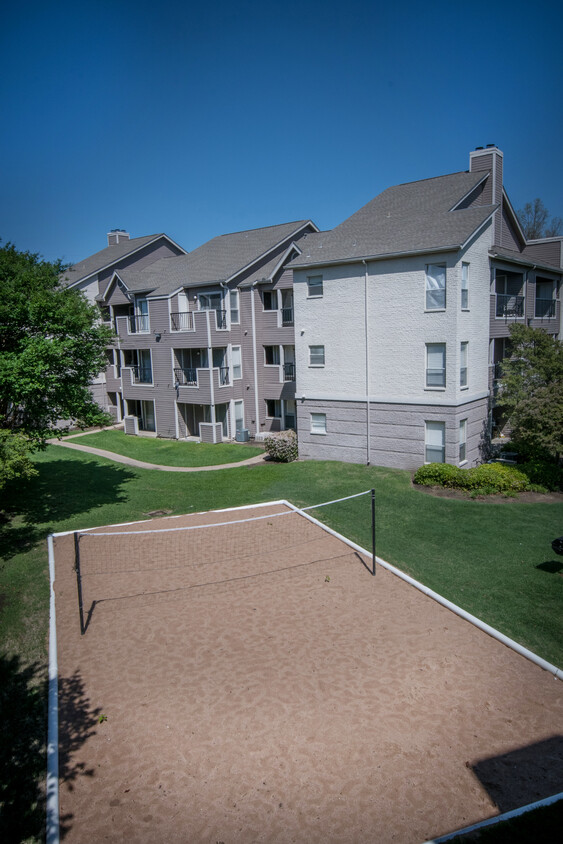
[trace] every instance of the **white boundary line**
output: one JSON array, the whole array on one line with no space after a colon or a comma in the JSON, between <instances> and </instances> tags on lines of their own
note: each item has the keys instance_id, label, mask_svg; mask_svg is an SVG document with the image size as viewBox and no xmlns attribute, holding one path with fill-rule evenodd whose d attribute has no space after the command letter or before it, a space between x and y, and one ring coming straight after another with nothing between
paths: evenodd
<instances>
[{"instance_id":1,"label":"white boundary line","mask_svg":"<svg viewBox=\"0 0 563 844\"><path fill-rule=\"evenodd\" d=\"M55 600L54 583L55 579L54 538L96 530L100 527L119 527L147 523L150 519L54 533L47 537L49 559L50 591L49 683L47 766L47 829L46 844L59 844L59 793L58 770L58 675ZM545 660L434 591L380 558L375 557L378 564L467 621L556 677L563 681L563 670ZM284 499L273 501L209 511L176 515L167 518L203 515L211 512L222 513L280 505L285 505L292 511L297 512L369 559L373 554L305 512L321 505L315 505L302 509ZM447 836L423 844L440 844L463 832L516 816L539 806L547 805L563 798L563 793L483 822L465 830L460 830ZM367 493L363 492L349 497L358 497ZM347 499L338 499L332 504Z\"/></svg>"},{"instance_id":2,"label":"white boundary line","mask_svg":"<svg viewBox=\"0 0 563 844\"><path fill-rule=\"evenodd\" d=\"M553 796L488 819L440 837L423 842L423 844L441 844L454 839L459 836L520 816L528 812L557 802L563 799L563 792Z\"/></svg>"}]
</instances>

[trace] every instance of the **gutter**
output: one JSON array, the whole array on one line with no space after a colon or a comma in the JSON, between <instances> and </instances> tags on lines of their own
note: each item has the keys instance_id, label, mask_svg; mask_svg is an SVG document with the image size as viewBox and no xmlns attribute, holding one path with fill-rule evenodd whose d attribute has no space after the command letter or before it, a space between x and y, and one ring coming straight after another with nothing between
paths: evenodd
<instances>
[{"instance_id":1,"label":"gutter","mask_svg":"<svg viewBox=\"0 0 563 844\"><path fill-rule=\"evenodd\" d=\"M366 466L370 465L371 444L370 435L370 425L371 421L370 412L370 365L369 330L369 309L368 286L368 267L367 262L363 259L364 271L364 296L365 300L364 315L365 345L365 372L366 394Z\"/></svg>"}]
</instances>

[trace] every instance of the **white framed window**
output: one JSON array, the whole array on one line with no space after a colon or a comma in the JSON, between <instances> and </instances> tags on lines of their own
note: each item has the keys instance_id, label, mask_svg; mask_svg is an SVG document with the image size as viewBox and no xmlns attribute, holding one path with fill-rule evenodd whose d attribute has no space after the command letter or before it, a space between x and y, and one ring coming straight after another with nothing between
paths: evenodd
<instances>
[{"instance_id":1,"label":"white framed window","mask_svg":"<svg viewBox=\"0 0 563 844\"><path fill-rule=\"evenodd\" d=\"M466 453L467 431L467 418L459 421L459 462L462 463L466 461Z\"/></svg>"},{"instance_id":2,"label":"white framed window","mask_svg":"<svg viewBox=\"0 0 563 844\"><path fill-rule=\"evenodd\" d=\"M265 365L269 366L276 365L280 366L280 349L278 345L274 345L270 346L264 346Z\"/></svg>"},{"instance_id":3,"label":"white framed window","mask_svg":"<svg viewBox=\"0 0 563 844\"><path fill-rule=\"evenodd\" d=\"M461 310L469 310L469 263L463 262L462 264L461 287Z\"/></svg>"},{"instance_id":4,"label":"white framed window","mask_svg":"<svg viewBox=\"0 0 563 844\"><path fill-rule=\"evenodd\" d=\"M445 462L445 422L437 421L426 421L425 426L425 463L431 463L436 462L441 463Z\"/></svg>"},{"instance_id":5,"label":"white framed window","mask_svg":"<svg viewBox=\"0 0 563 844\"><path fill-rule=\"evenodd\" d=\"M240 379L242 378L242 367L241 346L232 346L232 364L233 380Z\"/></svg>"},{"instance_id":6,"label":"white framed window","mask_svg":"<svg viewBox=\"0 0 563 844\"><path fill-rule=\"evenodd\" d=\"M468 342L461 342L460 347L460 387L464 388L467 387L468 381Z\"/></svg>"},{"instance_id":7,"label":"white framed window","mask_svg":"<svg viewBox=\"0 0 563 844\"><path fill-rule=\"evenodd\" d=\"M426 345L426 387L431 388L445 388L446 384L446 343L430 343Z\"/></svg>"},{"instance_id":8,"label":"white framed window","mask_svg":"<svg viewBox=\"0 0 563 844\"><path fill-rule=\"evenodd\" d=\"M446 306L446 265L429 264L426 268L426 299L425 306L427 310L443 310Z\"/></svg>"},{"instance_id":9,"label":"white framed window","mask_svg":"<svg viewBox=\"0 0 563 844\"><path fill-rule=\"evenodd\" d=\"M264 290L262 294L263 300L263 307L264 311L270 311L278 309L278 295L277 290Z\"/></svg>"},{"instance_id":10,"label":"white framed window","mask_svg":"<svg viewBox=\"0 0 563 844\"><path fill-rule=\"evenodd\" d=\"M276 399L266 399L267 410L267 414L266 414L268 418L281 418L282 414L281 401Z\"/></svg>"},{"instance_id":11,"label":"white framed window","mask_svg":"<svg viewBox=\"0 0 563 844\"><path fill-rule=\"evenodd\" d=\"M240 322L239 307L239 290L231 290L229 294L230 308L230 318L231 324L237 324Z\"/></svg>"},{"instance_id":12,"label":"white framed window","mask_svg":"<svg viewBox=\"0 0 563 844\"><path fill-rule=\"evenodd\" d=\"M310 417L311 423L311 433L324 435L327 433L326 418L326 413L311 413Z\"/></svg>"},{"instance_id":13,"label":"white framed window","mask_svg":"<svg viewBox=\"0 0 563 844\"><path fill-rule=\"evenodd\" d=\"M315 275L313 276L307 276L307 294L308 298L317 298L323 296L323 275Z\"/></svg>"},{"instance_id":14,"label":"white framed window","mask_svg":"<svg viewBox=\"0 0 563 844\"><path fill-rule=\"evenodd\" d=\"M325 349L324 345L310 345L309 348L309 365L311 366L324 367L325 363Z\"/></svg>"},{"instance_id":15,"label":"white framed window","mask_svg":"<svg viewBox=\"0 0 563 844\"><path fill-rule=\"evenodd\" d=\"M234 402L235 429L236 433L240 431L244 428L244 401L240 400Z\"/></svg>"}]
</instances>

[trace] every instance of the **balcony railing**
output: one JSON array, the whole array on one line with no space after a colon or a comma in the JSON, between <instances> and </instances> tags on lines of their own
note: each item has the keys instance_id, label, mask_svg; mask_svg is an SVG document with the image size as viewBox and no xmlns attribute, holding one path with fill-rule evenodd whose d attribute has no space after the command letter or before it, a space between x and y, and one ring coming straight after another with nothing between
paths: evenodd
<instances>
[{"instance_id":1,"label":"balcony railing","mask_svg":"<svg viewBox=\"0 0 563 844\"><path fill-rule=\"evenodd\" d=\"M152 369L151 367L135 365L130 365L130 369L132 370L133 382L137 384L141 383L145 384L152 383Z\"/></svg>"},{"instance_id":2,"label":"balcony railing","mask_svg":"<svg viewBox=\"0 0 563 844\"><path fill-rule=\"evenodd\" d=\"M195 368L174 368L174 374L176 382L180 386L198 386L197 369Z\"/></svg>"},{"instance_id":3,"label":"balcony railing","mask_svg":"<svg viewBox=\"0 0 563 844\"><path fill-rule=\"evenodd\" d=\"M227 311L218 309L215 310L216 320L216 326L218 330L222 330L227 329Z\"/></svg>"},{"instance_id":4,"label":"balcony railing","mask_svg":"<svg viewBox=\"0 0 563 844\"><path fill-rule=\"evenodd\" d=\"M282 326L292 326L294 323L294 314L293 307L283 307L282 310Z\"/></svg>"},{"instance_id":5,"label":"balcony railing","mask_svg":"<svg viewBox=\"0 0 563 844\"><path fill-rule=\"evenodd\" d=\"M286 363L283 365L284 377L285 382L295 381L295 363Z\"/></svg>"},{"instance_id":6,"label":"balcony railing","mask_svg":"<svg viewBox=\"0 0 563 844\"><path fill-rule=\"evenodd\" d=\"M131 315L129 318L129 331L131 334L142 333L148 333L150 330L150 322L148 314L144 314L140 315Z\"/></svg>"},{"instance_id":7,"label":"balcony railing","mask_svg":"<svg viewBox=\"0 0 563 844\"><path fill-rule=\"evenodd\" d=\"M228 386L230 383L230 376L228 367L218 367L219 377L219 382L220 386Z\"/></svg>"},{"instance_id":8,"label":"balcony railing","mask_svg":"<svg viewBox=\"0 0 563 844\"><path fill-rule=\"evenodd\" d=\"M553 318L556 314L556 301L552 299L535 298L535 318Z\"/></svg>"},{"instance_id":9,"label":"balcony railing","mask_svg":"<svg viewBox=\"0 0 563 844\"><path fill-rule=\"evenodd\" d=\"M496 317L516 317L514 318L523 317L524 313L524 296L520 295L502 294L496 294Z\"/></svg>"},{"instance_id":10,"label":"balcony railing","mask_svg":"<svg viewBox=\"0 0 563 844\"><path fill-rule=\"evenodd\" d=\"M173 312L171 315L171 326L173 331L193 330L193 312Z\"/></svg>"}]
</instances>

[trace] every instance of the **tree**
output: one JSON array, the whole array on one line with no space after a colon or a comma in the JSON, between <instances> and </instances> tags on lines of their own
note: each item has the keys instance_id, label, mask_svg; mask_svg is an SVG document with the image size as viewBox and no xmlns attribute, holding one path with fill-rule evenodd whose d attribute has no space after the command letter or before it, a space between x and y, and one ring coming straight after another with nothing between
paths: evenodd
<instances>
[{"instance_id":1,"label":"tree","mask_svg":"<svg viewBox=\"0 0 563 844\"><path fill-rule=\"evenodd\" d=\"M562 233L563 227L563 220L559 217L553 217L548 224L549 212L539 197L530 202L526 203L523 209L518 211L518 216L527 240L537 239L547 237L553 237Z\"/></svg>"},{"instance_id":2,"label":"tree","mask_svg":"<svg viewBox=\"0 0 563 844\"><path fill-rule=\"evenodd\" d=\"M563 451L563 345L553 336L540 329L535 329L519 323L510 328L510 356L503 361L502 371L500 401L510 420L513 437L533 450L546 452L557 459Z\"/></svg>"},{"instance_id":3,"label":"tree","mask_svg":"<svg viewBox=\"0 0 563 844\"><path fill-rule=\"evenodd\" d=\"M89 390L89 384L105 365L105 350L112 337L111 331L100 323L98 308L91 305L81 293L63 287L58 280L63 265L44 261L36 254L17 251L13 244L8 243L0 248L0 428L11 434L2 436L1 461L6 471L10 461L13 467L7 473L26 474L24 441L29 452L42 445L47 437L53 434L59 420L72 420L80 425L108 423L109 418L94 401Z\"/></svg>"}]
</instances>

